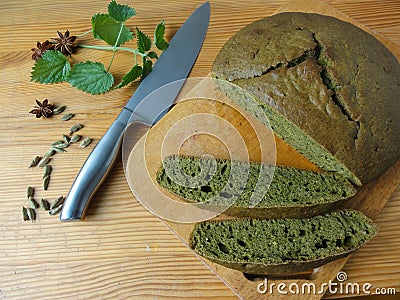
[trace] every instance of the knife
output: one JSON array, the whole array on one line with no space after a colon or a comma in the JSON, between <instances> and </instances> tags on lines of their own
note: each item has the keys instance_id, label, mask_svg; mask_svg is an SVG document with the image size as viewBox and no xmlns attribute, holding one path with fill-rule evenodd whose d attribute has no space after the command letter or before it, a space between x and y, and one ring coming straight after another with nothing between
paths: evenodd
<instances>
[{"instance_id":1,"label":"knife","mask_svg":"<svg viewBox=\"0 0 400 300\"><path fill-rule=\"evenodd\" d=\"M181 88L192 67L198 56L207 32L210 18L210 2L205 2L189 17L172 38L168 47L160 56L149 75L144 79L118 116L90 154L78 174L65 200L60 217L61 221L80 220L84 218L91 199L98 188L106 177L116 159L120 149L125 129L132 120L139 121L150 126L155 124L173 103ZM172 82L177 82L171 85L172 89L168 94L161 97L159 102L141 106L146 109L140 109L140 114L135 111L144 98L154 91Z\"/></svg>"}]
</instances>

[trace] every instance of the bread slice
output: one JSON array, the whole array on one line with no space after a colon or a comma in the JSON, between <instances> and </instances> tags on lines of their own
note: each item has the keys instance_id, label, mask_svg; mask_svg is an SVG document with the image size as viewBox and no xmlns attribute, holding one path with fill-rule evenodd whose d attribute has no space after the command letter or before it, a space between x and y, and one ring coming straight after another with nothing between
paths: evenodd
<instances>
[{"instance_id":1,"label":"bread slice","mask_svg":"<svg viewBox=\"0 0 400 300\"><path fill-rule=\"evenodd\" d=\"M339 207L344 200L354 195L357 191L350 182L341 175L324 172L318 172L287 167L256 163L252 163L217 159L214 168L209 168L213 163L212 158L204 158L200 159L196 157L174 155L165 158L156 176L157 182L164 188L187 201L208 203L211 209L215 206L229 205L234 202L225 213L229 215L244 217L269 218L285 218L308 217L327 212ZM200 183L195 185L189 181L201 178ZM245 180L242 184L239 179Z\"/></svg>"},{"instance_id":2,"label":"bread slice","mask_svg":"<svg viewBox=\"0 0 400 300\"><path fill-rule=\"evenodd\" d=\"M195 225L190 238L190 246L195 252L213 262L250 274L265 274L278 275L302 272L318 267L331 261L348 255L363 245L376 235L378 229L371 220L358 211L352 210L342 210L306 219L241 219L212 221L204 221Z\"/></svg>"},{"instance_id":3,"label":"bread slice","mask_svg":"<svg viewBox=\"0 0 400 300\"><path fill-rule=\"evenodd\" d=\"M233 100L262 122L261 114L266 114L274 132L316 165L327 171L337 172L359 185L372 181L391 167L400 157L400 148L397 140L400 135L400 107L398 99L400 92L400 66L397 60L384 45L371 35L351 24L331 17L310 13L288 12L274 15L254 22L238 31L223 47L217 56L213 65L214 77L236 84L250 93L253 97L226 92Z\"/></svg>"}]
</instances>

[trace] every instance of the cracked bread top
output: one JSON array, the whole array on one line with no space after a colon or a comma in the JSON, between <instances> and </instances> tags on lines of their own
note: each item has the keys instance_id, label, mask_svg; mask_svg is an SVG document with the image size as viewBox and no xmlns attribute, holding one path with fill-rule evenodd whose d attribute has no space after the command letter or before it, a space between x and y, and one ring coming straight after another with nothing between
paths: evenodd
<instances>
[{"instance_id":1,"label":"cracked bread top","mask_svg":"<svg viewBox=\"0 0 400 300\"><path fill-rule=\"evenodd\" d=\"M267 105L302 130L305 134L318 143L354 174L360 183L367 183L386 171L400 156L399 138L400 122L400 66L395 57L375 38L352 24L331 17L308 13L281 13L252 23L239 31L225 44L214 62L213 71L216 77L228 80L244 88L253 94L263 105Z\"/></svg>"}]
</instances>

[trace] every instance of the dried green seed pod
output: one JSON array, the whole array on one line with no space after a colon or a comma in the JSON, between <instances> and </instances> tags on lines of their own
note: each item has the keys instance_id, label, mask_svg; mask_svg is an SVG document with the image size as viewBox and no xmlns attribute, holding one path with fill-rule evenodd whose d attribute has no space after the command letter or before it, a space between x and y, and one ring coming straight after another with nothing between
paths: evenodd
<instances>
[{"instance_id":1,"label":"dried green seed pod","mask_svg":"<svg viewBox=\"0 0 400 300\"><path fill-rule=\"evenodd\" d=\"M48 163L51 159L51 157L47 156L46 156L42 158L38 165L39 167L43 167L48 164Z\"/></svg>"},{"instance_id":2,"label":"dried green seed pod","mask_svg":"<svg viewBox=\"0 0 400 300\"><path fill-rule=\"evenodd\" d=\"M66 107L64 104L63 106L57 107L53 110L53 114L56 115L62 113L66 108Z\"/></svg>"},{"instance_id":3,"label":"dried green seed pod","mask_svg":"<svg viewBox=\"0 0 400 300\"><path fill-rule=\"evenodd\" d=\"M71 138L68 136L64 134L62 136L65 143L66 144L70 144Z\"/></svg>"},{"instance_id":4,"label":"dried green seed pod","mask_svg":"<svg viewBox=\"0 0 400 300\"><path fill-rule=\"evenodd\" d=\"M43 199L41 199L41 207L45 210L47 211L50 210L50 204L47 200Z\"/></svg>"},{"instance_id":5,"label":"dried green seed pod","mask_svg":"<svg viewBox=\"0 0 400 300\"><path fill-rule=\"evenodd\" d=\"M32 222L36 220L36 215L35 210L31 208L27 208L27 213L29 220L33 221Z\"/></svg>"},{"instance_id":6,"label":"dried green seed pod","mask_svg":"<svg viewBox=\"0 0 400 300\"><path fill-rule=\"evenodd\" d=\"M69 145L69 143L67 143L63 142L63 143L58 144L55 146L53 146L53 150L55 148L63 149L68 147Z\"/></svg>"},{"instance_id":7,"label":"dried green seed pod","mask_svg":"<svg viewBox=\"0 0 400 300\"><path fill-rule=\"evenodd\" d=\"M77 134L76 134L72 136L70 140L71 144L72 143L78 142L81 138L81 135Z\"/></svg>"},{"instance_id":8,"label":"dried green seed pod","mask_svg":"<svg viewBox=\"0 0 400 300\"><path fill-rule=\"evenodd\" d=\"M86 137L80 144L79 146L80 148L84 148L88 146L92 141L90 138Z\"/></svg>"},{"instance_id":9,"label":"dried green seed pod","mask_svg":"<svg viewBox=\"0 0 400 300\"><path fill-rule=\"evenodd\" d=\"M35 156L33 160L31 162L29 166L29 168L37 166L37 165L39 162L41 158L40 156Z\"/></svg>"},{"instance_id":10,"label":"dried green seed pod","mask_svg":"<svg viewBox=\"0 0 400 300\"><path fill-rule=\"evenodd\" d=\"M57 207L62 205L64 203L65 199L63 196L59 196L51 205L50 208L53 209Z\"/></svg>"},{"instance_id":11,"label":"dried green seed pod","mask_svg":"<svg viewBox=\"0 0 400 300\"><path fill-rule=\"evenodd\" d=\"M50 175L52 170L51 166L47 164L47 165L44 166L44 173L42 178L44 179Z\"/></svg>"},{"instance_id":12,"label":"dried green seed pod","mask_svg":"<svg viewBox=\"0 0 400 300\"><path fill-rule=\"evenodd\" d=\"M26 221L30 220L29 219L28 212L27 213L27 209L28 208L24 207L22 209L23 220Z\"/></svg>"},{"instance_id":13,"label":"dried green seed pod","mask_svg":"<svg viewBox=\"0 0 400 300\"><path fill-rule=\"evenodd\" d=\"M51 215L55 215L59 213L60 213L60 212L62 209L62 205L60 205L56 207L55 208L50 210L49 213Z\"/></svg>"},{"instance_id":14,"label":"dried green seed pod","mask_svg":"<svg viewBox=\"0 0 400 300\"><path fill-rule=\"evenodd\" d=\"M75 115L71 113L67 113L69 114L66 114L61 117L61 121L67 121L73 118L74 116Z\"/></svg>"},{"instance_id":15,"label":"dried green seed pod","mask_svg":"<svg viewBox=\"0 0 400 300\"><path fill-rule=\"evenodd\" d=\"M47 190L48 188L48 187L50 180L50 175L46 176L43 180L43 190Z\"/></svg>"},{"instance_id":16,"label":"dried green seed pod","mask_svg":"<svg viewBox=\"0 0 400 300\"><path fill-rule=\"evenodd\" d=\"M34 209L39 208L39 205L37 201L32 198L27 199L29 200L29 203L30 207Z\"/></svg>"},{"instance_id":17,"label":"dried green seed pod","mask_svg":"<svg viewBox=\"0 0 400 300\"><path fill-rule=\"evenodd\" d=\"M58 148L54 147L52 148L51 148L54 152L59 153L68 152L63 148Z\"/></svg>"},{"instance_id":18,"label":"dried green seed pod","mask_svg":"<svg viewBox=\"0 0 400 300\"><path fill-rule=\"evenodd\" d=\"M55 154L55 150L53 149L49 149L44 155L44 157L50 157L54 155Z\"/></svg>"},{"instance_id":19,"label":"dried green seed pod","mask_svg":"<svg viewBox=\"0 0 400 300\"><path fill-rule=\"evenodd\" d=\"M66 143L62 140L58 140L54 142L49 146L53 147L57 146L61 144L62 144Z\"/></svg>"},{"instance_id":20,"label":"dried green seed pod","mask_svg":"<svg viewBox=\"0 0 400 300\"><path fill-rule=\"evenodd\" d=\"M27 196L27 199L32 198L34 194L34 190L33 187L29 186L27 188L27 194L26 192Z\"/></svg>"},{"instance_id":21,"label":"dried green seed pod","mask_svg":"<svg viewBox=\"0 0 400 300\"><path fill-rule=\"evenodd\" d=\"M76 132L83 128L84 126L81 124L76 124L74 125L70 128L69 133L71 135Z\"/></svg>"}]
</instances>

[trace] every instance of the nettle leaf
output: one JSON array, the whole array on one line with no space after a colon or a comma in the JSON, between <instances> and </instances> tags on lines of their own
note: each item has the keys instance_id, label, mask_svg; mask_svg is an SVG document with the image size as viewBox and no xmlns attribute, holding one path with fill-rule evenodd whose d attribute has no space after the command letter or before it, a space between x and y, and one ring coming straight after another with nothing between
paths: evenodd
<instances>
[{"instance_id":1,"label":"nettle leaf","mask_svg":"<svg viewBox=\"0 0 400 300\"><path fill-rule=\"evenodd\" d=\"M132 67L132 68L122 79L121 83L120 83L114 88L116 89L121 88L125 86L134 81L142 75L142 67L137 64Z\"/></svg>"},{"instance_id":2,"label":"nettle leaf","mask_svg":"<svg viewBox=\"0 0 400 300\"><path fill-rule=\"evenodd\" d=\"M73 86L85 92L93 94L100 94L105 92L109 90L113 84L114 80L112 74L107 71L102 63L88 61L80 63L74 65L69 74L67 78L67 82Z\"/></svg>"},{"instance_id":3,"label":"nettle leaf","mask_svg":"<svg viewBox=\"0 0 400 300\"><path fill-rule=\"evenodd\" d=\"M108 45L115 46L113 45L119 46L132 39L133 39L133 35L131 31L122 23L117 21L112 18L107 14L97 14L92 17L92 29L94 38L104 40ZM119 35L120 29L122 34ZM117 44L118 35L119 37L118 43Z\"/></svg>"},{"instance_id":4,"label":"nettle leaf","mask_svg":"<svg viewBox=\"0 0 400 300\"><path fill-rule=\"evenodd\" d=\"M158 59L158 56L156 52L152 51L151 51L147 53L147 56L150 58L154 59Z\"/></svg>"},{"instance_id":5,"label":"nettle leaf","mask_svg":"<svg viewBox=\"0 0 400 300\"><path fill-rule=\"evenodd\" d=\"M148 60L144 58L143 61L143 69L141 77L143 79L152 71L153 63L151 60Z\"/></svg>"},{"instance_id":6,"label":"nettle leaf","mask_svg":"<svg viewBox=\"0 0 400 300\"><path fill-rule=\"evenodd\" d=\"M140 53L144 53L150 50L151 48L151 41L150 37L145 34L136 27L137 39L137 44L138 50Z\"/></svg>"},{"instance_id":7,"label":"nettle leaf","mask_svg":"<svg viewBox=\"0 0 400 300\"><path fill-rule=\"evenodd\" d=\"M165 22L163 19L156 27L154 35L154 41L155 45L159 50L163 50L167 49L169 45L164 38L165 28Z\"/></svg>"},{"instance_id":8,"label":"nettle leaf","mask_svg":"<svg viewBox=\"0 0 400 300\"><path fill-rule=\"evenodd\" d=\"M67 59L60 51L52 50L48 50L36 61L31 74L31 79L32 81L46 84L57 83L65 81L66 77L71 70L70 64Z\"/></svg>"},{"instance_id":9,"label":"nettle leaf","mask_svg":"<svg viewBox=\"0 0 400 300\"><path fill-rule=\"evenodd\" d=\"M109 3L108 8L108 12L109 16L117 21L121 22L125 22L127 20L131 17L136 15L136 10L126 5L116 4L118 3L114 0Z\"/></svg>"}]
</instances>

